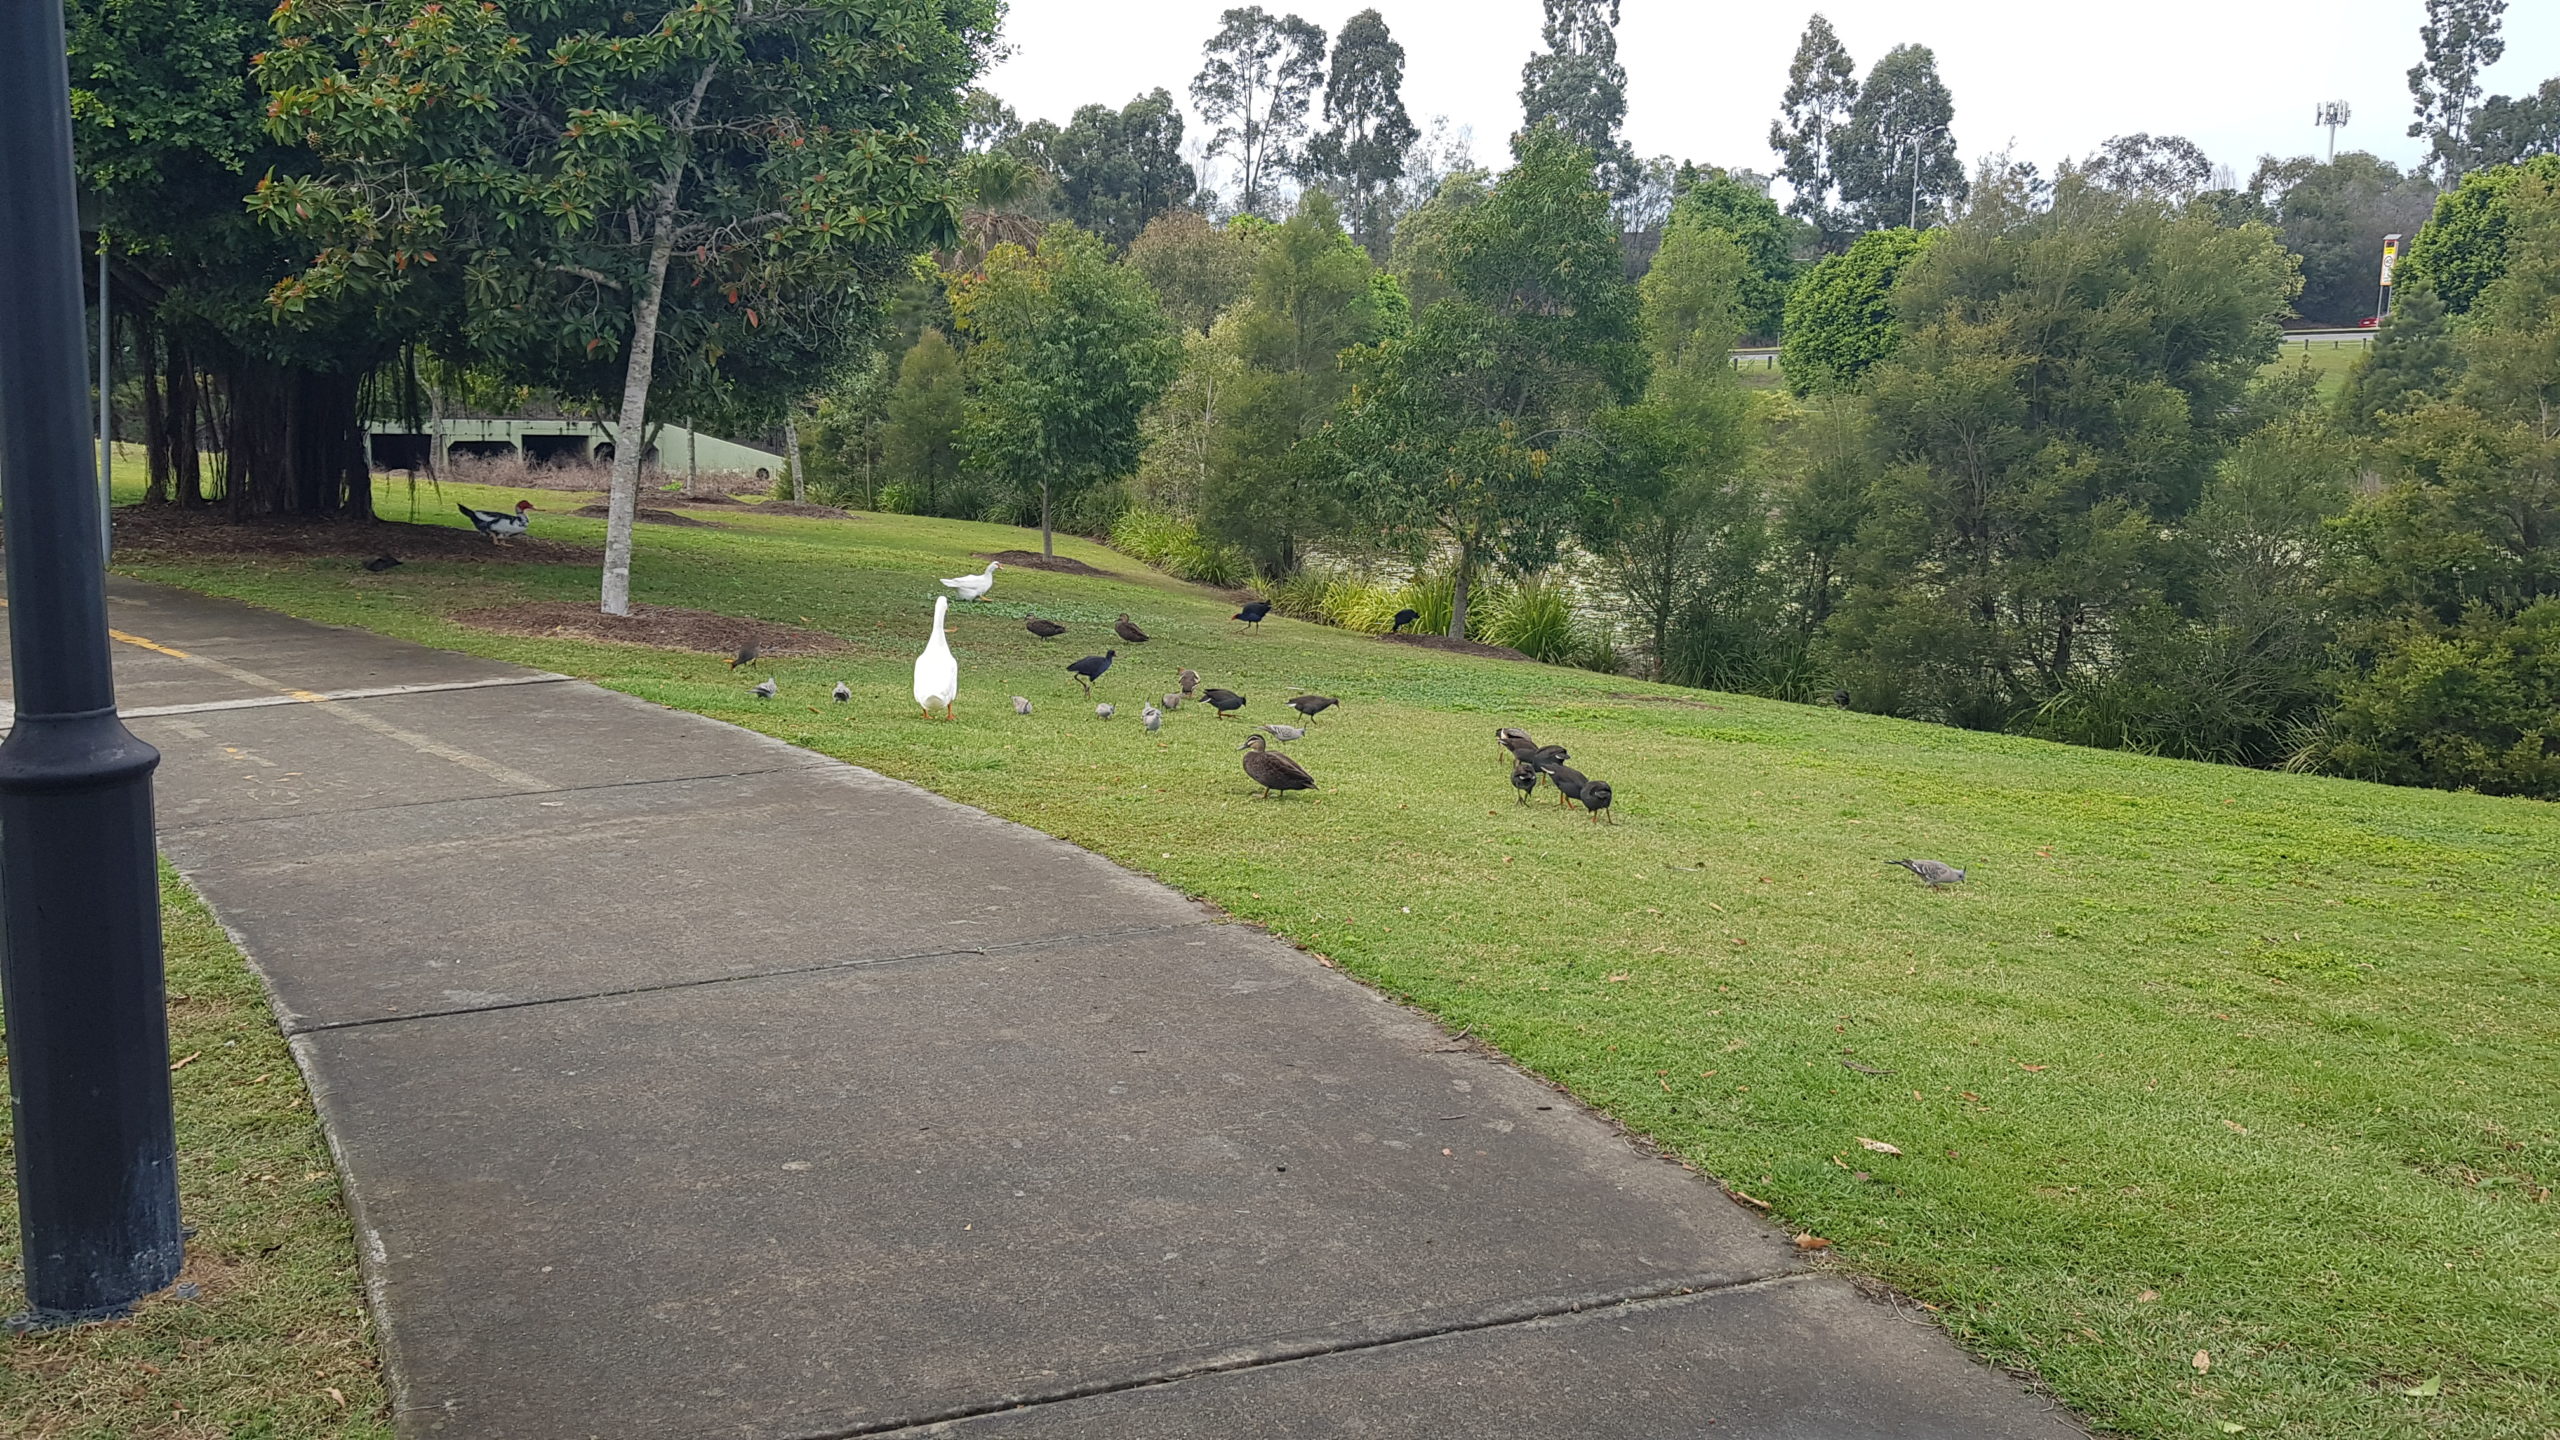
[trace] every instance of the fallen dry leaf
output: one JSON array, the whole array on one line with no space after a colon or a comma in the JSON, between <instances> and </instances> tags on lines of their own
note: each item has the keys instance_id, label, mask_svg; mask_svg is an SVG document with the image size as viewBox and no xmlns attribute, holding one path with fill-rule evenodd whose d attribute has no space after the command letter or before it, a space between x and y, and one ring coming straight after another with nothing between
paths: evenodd
<instances>
[{"instance_id":1,"label":"fallen dry leaf","mask_svg":"<svg viewBox=\"0 0 2560 1440\"><path fill-rule=\"evenodd\" d=\"M186 1067L201 1057L202 1051L197 1051L171 1064L168 1069L173 1073Z\"/></svg>"},{"instance_id":2,"label":"fallen dry leaf","mask_svg":"<svg viewBox=\"0 0 2560 1440\"><path fill-rule=\"evenodd\" d=\"M2246 1127L2225 1118L2221 1123L2227 1128L2235 1133L2246 1136L2250 1133Z\"/></svg>"},{"instance_id":3,"label":"fallen dry leaf","mask_svg":"<svg viewBox=\"0 0 2560 1440\"><path fill-rule=\"evenodd\" d=\"M1764 1211L1771 1209L1769 1202L1764 1201L1739 1190L1727 1187L1726 1192L1730 1197Z\"/></svg>"},{"instance_id":4,"label":"fallen dry leaf","mask_svg":"<svg viewBox=\"0 0 2560 1440\"><path fill-rule=\"evenodd\" d=\"M1858 1136L1858 1143L1867 1150L1888 1155L1899 1156L1904 1153L1898 1146L1884 1141Z\"/></svg>"},{"instance_id":5,"label":"fallen dry leaf","mask_svg":"<svg viewBox=\"0 0 2560 1440\"><path fill-rule=\"evenodd\" d=\"M2212 1362L2209 1352L2200 1348L2191 1359L2191 1366L2200 1374L2209 1372Z\"/></svg>"},{"instance_id":6,"label":"fallen dry leaf","mask_svg":"<svg viewBox=\"0 0 2560 1440\"><path fill-rule=\"evenodd\" d=\"M2148 1303L2157 1301L2159 1297L2158 1291L2151 1289L2144 1289L2135 1298L2137 1303Z\"/></svg>"},{"instance_id":7,"label":"fallen dry leaf","mask_svg":"<svg viewBox=\"0 0 2560 1440\"><path fill-rule=\"evenodd\" d=\"M1605 983L1622 983L1631 980L1631 975L1626 972L1619 972L1606 977Z\"/></svg>"},{"instance_id":8,"label":"fallen dry leaf","mask_svg":"<svg viewBox=\"0 0 2560 1440\"><path fill-rule=\"evenodd\" d=\"M1801 1251L1813 1252L1831 1248L1833 1241L1807 1233L1799 1233L1794 1239L1795 1246Z\"/></svg>"},{"instance_id":9,"label":"fallen dry leaf","mask_svg":"<svg viewBox=\"0 0 2560 1440\"><path fill-rule=\"evenodd\" d=\"M2403 1396L2411 1398L2433 1398L2439 1396L2442 1390L2442 1381L2440 1376L2431 1376L2416 1386L2404 1388L2400 1392Z\"/></svg>"},{"instance_id":10,"label":"fallen dry leaf","mask_svg":"<svg viewBox=\"0 0 2560 1440\"><path fill-rule=\"evenodd\" d=\"M328 1387L325 1392L337 1406L343 1409L347 1404L346 1399L341 1390L335 1387Z\"/></svg>"},{"instance_id":11,"label":"fallen dry leaf","mask_svg":"<svg viewBox=\"0 0 2560 1440\"><path fill-rule=\"evenodd\" d=\"M2040 1072L2048 1068L2050 1065L2030 1065L2023 1062L2019 1062L2022 1069L2031 1072Z\"/></svg>"}]
</instances>

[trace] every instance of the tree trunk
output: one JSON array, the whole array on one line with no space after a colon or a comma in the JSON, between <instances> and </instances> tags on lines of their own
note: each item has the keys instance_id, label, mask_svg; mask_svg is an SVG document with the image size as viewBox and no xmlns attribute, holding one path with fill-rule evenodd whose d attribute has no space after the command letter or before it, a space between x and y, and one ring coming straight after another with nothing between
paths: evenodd
<instances>
[{"instance_id":1,"label":"tree trunk","mask_svg":"<svg viewBox=\"0 0 2560 1440\"><path fill-rule=\"evenodd\" d=\"M1458 565L1453 582L1452 609L1448 637L1455 639L1465 639L1475 560L1473 547L1470 543L1461 545Z\"/></svg>"},{"instance_id":2,"label":"tree trunk","mask_svg":"<svg viewBox=\"0 0 2560 1440\"><path fill-rule=\"evenodd\" d=\"M601 588L601 610L608 615L628 615L633 530L641 470L647 444L647 400L654 369L654 348L664 285L674 242L674 218L685 162L680 158L660 186L656 199L649 267L635 302L610 488L607 541Z\"/></svg>"},{"instance_id":3,"label":"tree trunk","mask_svg":"<svg viewBox=\"0 0 2560 1440\"><path fill-rule=\"evenodd\" d=\"M785 434L787 453L787 461L790 471L792 500L796 503L805 503L807 498L804 472L802 466L801 451L796 422L786 424Z\"/></svg>"},{"instance_id":4,"label":"tree trunk","mask_svg":"<svg viewBox=\"0 0 2560 1440\"><path fill-rule=\"evenodd\" d=\"M220 427L225 458L225 504L232 520L274 515L321 515L368 519L372 514L372 486L359 407L362 372L317 372L280 365L234 352L216 365L215 382L224 392Z\"/></svg>"},{"instance_id":5,"label":"tree trunk","mask_svg":"<svg viewBox=\"0 0 2560 1440\"><path fill-rule=\"evenodd\" d=\"M170 474L164 447L168 421L158 354L156 327L149 323L147 317L138 316L134 329L136 373L140 382L143 416L143 443L145 447L147 480L143 502L146 506L167 504L170 498Z\"/></svg>"},{"instance_id":6,"label":"tree trunk","mask_svg":"<svg viewBox=\"0 0 2560 1440\"><path fill-rule=\"evenodd\" d=\"M1043 556L1048 557L1054 554L1053 547L1051 513L1051 485L1045 478L1041 483L1041 520Z\"/></svg>"},{"instance_id":7,"label":"tree trunk","mask_svg":"<svg viewBox=\"0 0 2560 1440\"><path fill-rule=\"evenodd\" d=\"M445 411L443 391L440 386L430 383L425 386L430 408L430 422L428 456L428 470L431 478L440 484L446 470Z\"/></svg>"}]
</instances>

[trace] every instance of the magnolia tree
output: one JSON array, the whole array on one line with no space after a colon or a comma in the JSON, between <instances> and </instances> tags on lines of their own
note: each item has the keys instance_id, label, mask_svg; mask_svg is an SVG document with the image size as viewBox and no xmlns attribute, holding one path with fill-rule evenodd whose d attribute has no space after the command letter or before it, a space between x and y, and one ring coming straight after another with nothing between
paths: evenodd
<instances>
[{"instance_id":1,"label":"magnolia tree","mask_svg":"<svg viewBox=\"0 0 2560 1440\"><path fill-rule=\"evenodd\" d=\"M949 161L958 151L961 98L993 44L1000 7L992 0L697 0L653 11L588 0L510 7L417 0L322 4L284 0L273 16L278 42L257 61L275 133L310 146L328 162L317 175L263 182L251 204L269 223L319 242L311 262L277 286L271 303L287 313L349 293L440 290L461 312L457 329L472 359L533 382L619 402L601 608L628 614L632 531L653 395L695 412L742 415L862 339L877 296L921 251L957 238Z\"/></svg>"}]
</instances>

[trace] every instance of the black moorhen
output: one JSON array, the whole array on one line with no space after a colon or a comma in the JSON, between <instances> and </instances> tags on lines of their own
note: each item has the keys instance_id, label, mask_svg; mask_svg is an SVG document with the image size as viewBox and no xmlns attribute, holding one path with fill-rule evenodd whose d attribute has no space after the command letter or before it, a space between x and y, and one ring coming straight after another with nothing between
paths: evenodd
<instances>
[{"instance_id":1,"label":"black moorhen","mask_svg":"<svg viewBox=\"0 0 2560 1440\"><path fill-rule=\"evenodd\" d=\"M1116 647L1099 656L1088 656L1068 664L1065 668L1078 679L1086 694L1090 695L1091 687L1110 667L1116 657Z\"/></svg>"}]
</instances>

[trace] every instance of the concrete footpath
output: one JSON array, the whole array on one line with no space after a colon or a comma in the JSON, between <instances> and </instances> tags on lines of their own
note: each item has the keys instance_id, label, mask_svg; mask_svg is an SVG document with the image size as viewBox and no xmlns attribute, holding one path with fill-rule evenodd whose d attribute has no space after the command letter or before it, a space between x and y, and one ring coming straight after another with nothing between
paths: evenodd
<instances>
[{"instance_id":1,"label":"concrete footpath","mask_svg":"<svg viewBox=\"0 0 2560 1440\"><path fill-rule=\"evenodd\" d=\"M2069 1437L2067 1417L1896 1310L1804 1265L1785 1238L1701 1179L1638 1152L1592 1114L1291 949L1066 843L776 741L574 682L120 579L111 586L121 704L158 748L161 842L263 971L343 1164L403 1435L527 1440L858 1436Z\"/></svg>"}]
</instances>

